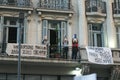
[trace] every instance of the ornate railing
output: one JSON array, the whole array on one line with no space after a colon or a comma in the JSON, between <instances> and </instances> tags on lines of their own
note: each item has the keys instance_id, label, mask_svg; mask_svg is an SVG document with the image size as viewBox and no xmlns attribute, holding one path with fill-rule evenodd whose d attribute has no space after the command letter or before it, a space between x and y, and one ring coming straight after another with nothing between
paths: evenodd
<instances>
[{"instance_id":1,"label":"ornate railing","mask_svg":"<svg viewBox=\"0 0 120 80\"><path fill-rule=\"evenodd\" d=\"M18 0L0 0L0 6L5 6L18 7L32 7L32 2L29 0L20 0L22 1Z\"/></svg>"},{"instance_id":2,"label":"ornate railing","mask_svg":"<svg viewBox=\"0 0 120 80\"><path fill-rule=\"evenodd\" d=\"M47 58L51 59L55 59L68 60L72 60L79 61L88 62L88 57L87 53L86 48L80 48L79 46L78 51L76 58L77 59L72 59L72 48L70 45L68 49L67 59L66 57L63 53L63 46L49 46L45 48L44 49L45 44L44 46L42 45L36 45L24 44L24 46L22 46L21 53L22 53L21 56L32 57L36 58L40 57L38 58L43 58L42 56L44 55L43 52L46 51L47 53L48 54L44 56L44 60L45 59L49 59ZM6 43L0 45L1 53L0 51L0 54L6 54L4 55L8 54L8 56L18 56L14 54L18 54L17 52L18 48L17 44L7 44L6 46ZM120 63L120 49L111 49L112 53L112 56L115 63ZM35 54L34 55L30 56L31 54ZM1 48L5 48L3 49L1 49ZM10 52L11 54L8 53ZM42 55L39 54L41 54L42 52Z\"/></svg>"},{"instance_id":3,"label":"ornate railing","mask_svg":"<svg viewBox=\"0 0 120 80\"><path fill-rule=\"evenodd\" d=\"M101 1L95 0L87 0L86 3L86 12L93 12L106 13L106 3L100 0Z\"/></svg>"},{"instance_id":4,"label":"ornate railing","mask_svg":"<svg viewBox=\"0 0 120 80\"><path fill-rule=\"evenodd\" d=\"M59 10L71 10L72 8L70 0L39 0L38 8L45 9Z\"/></svg>"},{"instance_id":5,"label":"ornate railing","mask_svg":"<svg viewBox=\"0 0 120 80\"><path fill-rule=\"evenodd\" d=\"M115 2L111 5L113 5L113 14L120 14L120 2Z\"/></svg>"}]
</instances>

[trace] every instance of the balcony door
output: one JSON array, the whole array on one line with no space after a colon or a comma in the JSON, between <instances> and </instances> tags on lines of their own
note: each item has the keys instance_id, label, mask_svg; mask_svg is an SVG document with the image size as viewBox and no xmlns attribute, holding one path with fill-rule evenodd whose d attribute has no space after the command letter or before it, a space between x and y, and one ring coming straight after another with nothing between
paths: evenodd
<instances>
[{"instance_id":1,"label":"balcony door","mask_svg":"<svg viewBox=\"0 0 120 80\"><path fill-rule=\"evenodd\" d=\"M57 53L55 52L61 53L62 49L62 44L64 36L67 35L67 22L63 21L59 21L49 20L43 20L43 28L42 37L44 40L44 36L47 36L49 41L50 47L49 51L50 50L49 52L52 53Z\"/></svg>"}]
</instances>

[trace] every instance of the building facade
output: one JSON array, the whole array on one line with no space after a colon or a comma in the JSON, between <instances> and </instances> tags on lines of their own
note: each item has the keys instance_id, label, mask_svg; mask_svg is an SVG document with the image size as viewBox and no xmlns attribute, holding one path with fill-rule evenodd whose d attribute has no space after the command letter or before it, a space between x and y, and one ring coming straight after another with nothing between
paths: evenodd
<instances>
[{"instance_id":1,"label":"building facade","mask_svg":"<svg viewBox=\"0 0 120 80\"><path fill-rule=\"evenodd\" d=\"M108 0L110 1L104 0L0 0L0 55L1 53L0 60L0 80L17 80L18 52L18 44L20 39L21 45L21 80L73 80L74 76L81 73L84 75L92 73L97 73L97 80L119 80L120 70L119 66L120 58L120 27L120 0ZM86 51L85 46L106 47L111 48L114 62L114 64L110 65L101 65L90 63L88 60ZM78 55L76 60L71 59L72 51L72 40L74 36L78 39L79 49ZM65 36L68 38L69 46L68 58L66 59L63 58L63 40ZM24 13L22 23L19 22L20 18L19 12ZM82 72L74 69L79 66L82 70ZM47 46L43 43L44 39L47 39Z\"/></svg>"}]
</instances>

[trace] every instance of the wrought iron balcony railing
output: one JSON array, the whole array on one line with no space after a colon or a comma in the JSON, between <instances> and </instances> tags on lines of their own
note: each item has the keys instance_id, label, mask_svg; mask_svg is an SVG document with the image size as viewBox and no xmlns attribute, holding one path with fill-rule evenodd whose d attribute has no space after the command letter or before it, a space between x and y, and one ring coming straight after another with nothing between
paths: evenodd
<instances>
[{"instance_id":1,"label":"wrought iron balcony railing","mask_svg":"<svg viewBox=\"0 0 120 80\"><path fill-rule=\"evenodd\" d=\"M0 6L7 6L11 7L9 6L14 7L32 7L32 2L29 0L20 0L22 1L18 0L0 0Z\"/></svg>"},{"instance_id":2,"label":"wrought iron balcony railing","mask_svg":"<svg viewBox=\"0 0 120 80\"><path fill-rule=\"evenodd\" d=\"M115 2L112 4L113 8L113 14L120 14L120 2Z\"/></svg>"},{"instance_id":3,"label":"wrought iron balcony railing","mask_svg":"<svg viewBox=\"0 0 120 80\"><path fill-rule=\"evenodd\" d=\"M86 3L86 12L93 12L106 13L106 3L101 1L101 0L100 1L96 0L87 0Z\"/></svg>"},{"instance_id":4,"label":"wrought iron balcony railing","mask_svg":"<svg viewBox=\"0 0 120 80\"><path fill-rule=\"evenodd\" d=\"M72 52L72 48L73 47L69 46L68 56L67 54L68 57L66 59L66 55L63 54L63 46L49 46L47 50L47 54L46 57L44 57L44 59L49 59L47 58L52 59L57 59L69 61L69 60L71 61L75 61L73 60L77 61L81 61L81 63L88 62L88 57L87 52L85 48L80 48L79 46L78 51L76 58L77 59L72 59L72 54L71 56ZM41 49L46 49L36 45L37 50L36 48L35 50L33 47L33 45L25 44L26 45L21 47L24 49L21 49L21 53L23 52L25 55L23 55L21 54L21 58L22 56L25 57L29 58L27 57L34 58L43 58L43 57L40 56L39 53L42 52ZM0 43L0 56L2 53L2 57L5 53L6 56L6 53L9 58L11 55L7 52L13 53L12 56L17 56L15 55L13 55L17 53L18 55L17 50L17 44L15 45L14 43L9 46L9 43ZM111 49L112 53L112 56L115 63L120 63L120 49ZM34 49L35 51L36 52L35 55L30 56L33 51L34 53ZM13 46L15 48L11 48L11 49L9 48ZM9 49L6 49L7 48Z\"/></svg>"},{"instance_id":5,"label":"wrought iron balcony railing","mask_svg":"<svg viewBox=\"0 0 120 80\"><path fill-rule=\"evenodd\" d=\"M44 9L57 10L72 10L72 8L70 0L39 0L38 8Z\"/></svg>"}]
</instances>

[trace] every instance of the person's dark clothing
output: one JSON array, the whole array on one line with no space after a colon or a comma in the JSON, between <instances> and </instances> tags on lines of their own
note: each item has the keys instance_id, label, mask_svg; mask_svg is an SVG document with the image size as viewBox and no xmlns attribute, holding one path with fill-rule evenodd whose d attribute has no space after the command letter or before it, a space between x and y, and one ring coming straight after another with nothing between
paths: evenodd
<instances>
[{"instance_id":1,"label":"person's dark clothing","mask_svg":"<svg viewBox=\"0 0 120 80\"><path fill-rule=\"evenodd\" d=\"M78 42L73 42L72 45L72 59L76 59L77 58L78 46Z\"/></svg>"},{"instance_id":2,"label":"person's dark clothing","mask_svg":"<svg viewBox=\"0 0 120 80\"><path fill-rule=\"evenodd\" d=\"M63 56L66 60L67 59L68 53L68 47L64 47L63 50Z\"/></svg>"},{"instance_id":3,"label":"person's dark clothing","mask_svg":"<svg viewBox=\"0 0 120 80\"><path fill-rule=\"evenodd\" d=\"M63 58L67 59L68 53L68 40L67 39L63 41Z\"/></svg>"}]
</instances>

